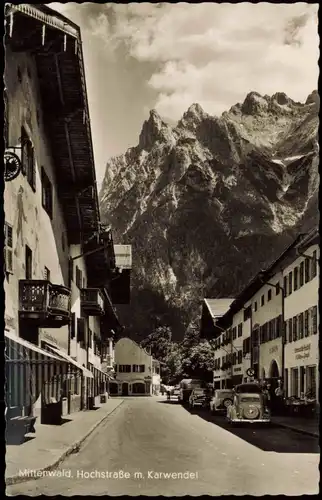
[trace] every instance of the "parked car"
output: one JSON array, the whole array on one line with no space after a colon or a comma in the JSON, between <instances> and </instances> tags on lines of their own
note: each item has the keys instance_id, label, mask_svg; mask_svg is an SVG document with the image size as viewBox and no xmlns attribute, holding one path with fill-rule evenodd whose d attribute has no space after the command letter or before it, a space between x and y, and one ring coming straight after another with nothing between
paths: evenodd
<instances>
[{"instance_id":1,"label":"parked car","mask_svg":"<svg viewBox=\"0 0 322 500\"><path fill-rule=\"evenodd\" d=\"M189 403L189 399L193 389L203 387L204 383L202 380L196 379L183 379L180 383L180 402L184 405Z\"/></svg>"},{"instance_id":2,"label":"parked car","mask_svg":"<svg viewBox=\"0 0 322 500\"><path fill-rule=\"evenodd\" d=\"M168 400L173 401L179 401L180 397L180 389L177 387L176 387L169 391L168 396Z\"/></svg>"},{"instance_id":3,"label":"parked car","mask_svg":"<svg viewBox=\"0 0 322 500\"><path fill-rule=\"evenodd\" d=\"M234 395L232 404L227 407L227 419L230 424L239 423L247 423L251 424L258 423L265 423L267 424L271 422L269 409L266 406L263 391L259 384L253 383L246 383L235 386Z\"/></svg>"},{"instance_id":4,"label":"parked car","mask_svg":"<svg viewBox=\"0 0 322 500\"><path fill-rule=\"evenodd\" d=\"M210 411L213 413L227 412L227 408L233 403L233 390L231 389L223 389L219 390L215 390L214 396L212 398L210 402Z\"/></svg>"},{"instance_id":5,"label":"parked car","mask_svg":"<svg viewBox=\"0 0 322 500\"><path fill-rule=\"evenodd\" d=\"M189 398L189 406L190 408L194 408L195 406L199 406L203 407L206 406L207 402L207 397L206 390L202 388L196 388L192 390L192 391Z\"/></svg>"}]
</instances>

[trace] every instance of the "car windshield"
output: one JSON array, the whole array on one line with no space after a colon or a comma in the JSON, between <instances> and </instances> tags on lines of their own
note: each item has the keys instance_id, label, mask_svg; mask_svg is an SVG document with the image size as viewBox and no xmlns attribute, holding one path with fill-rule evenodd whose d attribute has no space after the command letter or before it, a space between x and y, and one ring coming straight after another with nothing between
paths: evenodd
<instances>
[{"instance_id":1,"label":"car windshield","mask_svg":"<svg viewBox=\"0 0 322 500\"><path fill-rule=\"evenodd\" d=\"M262 392L262 390L260 386L256 384L243 384L236 386L235 391L237 393L242 393L261 394Z\"/></svg>"},{"instance_id":2,"label":"car windshield","mask_svg":"<svg viewBox=\"0 0 322 500\"><path fill-rule=\"evenodd\" d=\"M220 391L216 393L216 396L221 398L230 397L231 397L232 393L228 391L226 392Z\"/></svg>"}]
</instances>

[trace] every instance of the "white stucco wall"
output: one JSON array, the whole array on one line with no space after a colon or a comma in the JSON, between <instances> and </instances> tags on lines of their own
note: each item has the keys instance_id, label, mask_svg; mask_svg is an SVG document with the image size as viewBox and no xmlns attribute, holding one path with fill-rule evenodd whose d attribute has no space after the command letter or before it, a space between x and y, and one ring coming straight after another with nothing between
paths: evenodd
<instances>
[{"instance_id":1,"label":"white stucco wall","mask_svg":"<svg viewBox=\"0 0 322 500\"><path fill-rule=\"evenodd\" d=\"M291 369L295 368L316 366L316 376L317 396L319 393L319 372L318 368L319 362L319 309L318 305L319 299L319 265L317 271L317 275L312 279L286 297L285 302L285 319L288 320L317 305L317 334L313 334L311 318L309 315L309 336L292 342L287 342L285 346L285 367L288 371L288 383L289 395L291 395ZM299 256L294 262L285 269L284 275L288 276L289 272L293 272L295 267L299 267L305 257ZM320 253L318 245L313 245L304 251L306 255L312 256L315 250L317 253L318 260ZM308 388L308 382L306 376L304 378L304 393Z\"/></svg>"},{"instance_id":2,"label":"white stucco wall","mask_svg":"<svg viewBox=\"0 0 322 500\"><path fill-rule=\"evenodd\" d=\"M136 382L141 382L143 383L150 382L151 387L149 392L152 393L152 356L150 355L135 342L128 338L121 338L115 345L115 363L117 366L117 375L116 379L119 383L119 393L122 389L122 382L127 382L129 385L129 394L132 394L132 384ZM119 372L119 365L131 365L131 372L129 373L123 373ZM132 370L133 365L145 365L145 371L141 373L133 372Z\"/></svg>"},{"instance_id":3,"label":"white stucco wall","mask_svg":"<svg viewBox=\"0 0 322 500\"><path fill-rule=\"evenodd\" d=\"M34 147L36 168L36 188L35 193L22 173L14 180L5 184L4 199L5 220L13 227L13 274L9 274L4 281L4 288L6 300L5 311L5 317L8 325L19 334L18 316L19 300L18 284L20 279L25 279L25 244L32 250L32 279L44 279L45 265L50 271L50 277L53 284L66 285L68 277L68 256L67 237L61 204L57 194L57 189L54 166L50 147L43 124L42 107L38 85L37 71L32 57L24 53L12 53L8 45L6 51L5 85L7 89L9 108L9 147L20 146L21 127L24 127ZM53 217L51 220L42 206L41 171L42 165L52 183L53 189ZM43 333L48 332L63 348L67 348L68 340L68 329L66 325L60 328L41 329ZM17 76L18 66L22 74L22 82L20 83ZM21 156L20 150L16 150L17 155Z\"/></svg>"}]
</instances>

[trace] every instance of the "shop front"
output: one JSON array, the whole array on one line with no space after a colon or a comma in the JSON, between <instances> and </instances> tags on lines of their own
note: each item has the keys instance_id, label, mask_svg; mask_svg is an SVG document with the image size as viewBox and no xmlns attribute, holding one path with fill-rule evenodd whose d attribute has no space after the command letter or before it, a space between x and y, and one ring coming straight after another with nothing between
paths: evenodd
<instances>
[{"instance_id":1,"label":"shop front","mask_svg":"<svg viewBox=\"0 0 322 500\"><path fill-rule=\"evenodd\" d=\"M285 347L285 378L286 382L285 387L286 397L293 397L303 399L307 398L316 400L319 404L319 389L318 385L319 379L318 367L319 359L318 335L297 340L296 342L288 343Z\"/></svg>"},{"instance_id":2,"label":"shop front","mask_svg":"<svg viewBox=\"0 0 322 500\"><path fill-rule=\"evenodd\" d=\"M282 367L283 350L282 341L281 337L267 342L260 345L259 362L259 378L261 381L265 380L277 384L277 380L283 378Z\"/></svg>"}]
</instances>

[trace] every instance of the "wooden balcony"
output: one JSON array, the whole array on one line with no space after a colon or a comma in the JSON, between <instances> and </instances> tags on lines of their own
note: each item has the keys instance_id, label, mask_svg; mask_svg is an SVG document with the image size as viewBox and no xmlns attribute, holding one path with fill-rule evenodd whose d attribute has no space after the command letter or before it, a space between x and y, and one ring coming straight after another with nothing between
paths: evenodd
<instances>
[{"instance_id":1,"label":"wooden balcony","mask_svg":"<svg viewBox=\"0 0 322 500\"><path fill-rule=\"evenodd\" d=\"M101 316L105 314L104 302L104 298L99 288L87 288L81 290L81 308L83 312L89 316Z\"/></svg>"},{"instance_id":2,"label":"wooden balcony","mask_svg":"<svg viewBox=\"0 0 322 500\"><path fill-rule=\"evenodd\" d=\"M71 315L71 292L69 288L61 285L57 285L45 280L19 280L19 315L21 319L33 321L32 323L41 327L55 328L60 327L69 323Z\"/></svg>"}]
</instances>

